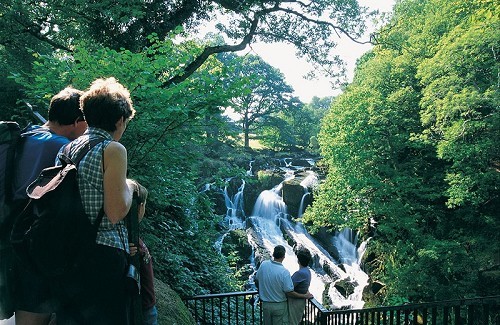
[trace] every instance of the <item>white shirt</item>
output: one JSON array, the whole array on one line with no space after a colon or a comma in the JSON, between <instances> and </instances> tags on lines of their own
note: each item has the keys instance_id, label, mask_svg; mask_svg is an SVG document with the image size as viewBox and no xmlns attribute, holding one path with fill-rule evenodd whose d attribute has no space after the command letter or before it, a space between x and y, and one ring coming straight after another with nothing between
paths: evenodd
<instances>
[{"instance_id":1,"label":"white shirt","mask_svg":"<svg viewBox=\"0 0 500 325\"><path fill-rule=\"evenodd\" d=\"M254 278L258 281L260 299L265 302L283 302L287 300L286 293L293 291L293 283L289 271L280 263L275 261L265 260L260 266Z\"/></svg>"}]
</instances>

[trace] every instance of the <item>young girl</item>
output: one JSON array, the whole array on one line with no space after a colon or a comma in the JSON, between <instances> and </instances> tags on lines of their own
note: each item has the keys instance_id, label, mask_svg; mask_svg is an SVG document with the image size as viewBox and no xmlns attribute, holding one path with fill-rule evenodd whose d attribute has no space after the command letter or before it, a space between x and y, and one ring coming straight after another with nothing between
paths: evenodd
<instances>
[{"instance_id":1,"label":"young girl","mask_svg":"<svg viewBox=\"0 0 500 325\"><path fill-rule=\"evenodd\" d=\"M153 280L153 272L152 259L148 249L140 237L139 240L139 250L133 243L129 243L130 251L130 255L133 256L139 251L140 257L140 271L141 293L143 315L142 317L144 325L157 325L157 320L158 316L157 311ZM143 186L136 182L138 189L138 218L140 223L144 217L146 201L148 193L147 189Z\"/></svg>"}]
</instances>

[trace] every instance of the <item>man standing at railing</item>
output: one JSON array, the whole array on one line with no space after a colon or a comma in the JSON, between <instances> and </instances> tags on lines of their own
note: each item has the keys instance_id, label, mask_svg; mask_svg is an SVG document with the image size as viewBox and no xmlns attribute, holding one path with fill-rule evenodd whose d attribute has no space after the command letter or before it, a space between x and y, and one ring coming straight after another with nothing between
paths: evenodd
<instances>
[{"instance_id":1,"label":"man standing at railing","mask_svg":"<svg viewBox=\"0 0 500 325\"><path fill-rule=\"evenodd\" d=\"M288 311L287 296L297 298L308 299L314 297L309 292L302 294L295 292L292 280L289 272L282 264L285 257L286 250L282 245L278 245L274 248L273 255L273 260L265 260L260 266L255 276L255 282L257 286L262 304L264 325L288 325Z\"/></svg>"}]
</instances>

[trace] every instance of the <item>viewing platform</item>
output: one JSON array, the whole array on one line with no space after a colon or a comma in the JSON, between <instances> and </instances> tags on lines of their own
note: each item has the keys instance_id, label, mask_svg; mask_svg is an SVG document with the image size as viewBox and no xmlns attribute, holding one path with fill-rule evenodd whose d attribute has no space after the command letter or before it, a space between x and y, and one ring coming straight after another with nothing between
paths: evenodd
<instances>
[{"instance_id":1,"label":"viewing platform","mask_svg":"<svg viewBox=\"0 0 500 325\"><path fill-rule=\"evenodd\" d=\"M310 299L306 305L304 316L301 324L334 325L448 325L500 325L500 295L496 296L424 303L372 308L341 310L327 310L316 299ZM261 307L257 291L237 292L196 296L184 299L184 302L198 324L218 324L223 325L263 324Z\"/></svg>"}]
</instances>

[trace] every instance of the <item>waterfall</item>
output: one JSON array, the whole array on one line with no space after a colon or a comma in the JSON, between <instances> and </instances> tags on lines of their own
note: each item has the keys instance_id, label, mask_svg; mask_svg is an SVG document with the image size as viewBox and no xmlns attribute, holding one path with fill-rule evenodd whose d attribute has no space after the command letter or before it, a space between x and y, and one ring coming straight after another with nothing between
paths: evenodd
<instances>
[{"instance_id":1,"label":"waterfall","mask_svg":"<svg viewBox=\"0 0 500 325\"><path fill-rule=\"evenodd\" d=\"M301 199L301 200L298 212L298 218L301 218L303 214L305 209L304 206L304 202L306 197L310 194L307 189L308 188L305 188L305 192Z\"/></svg>"},{"instance_id":2,"label":"waterfall","mask_svg":"<svg viewBox=\"0 0 500 325\"><path fill-rule=\"evenodd\" d=\"M326 235L327 241L323 237L321 242L309 234L301 222L294 222L287 211L287 207L282 197L283 183L296 178L296 171L300 169L300 174L304 179L299 183L304 189L298 213L300 218L305 209L306 199L312 193L308 190L316 187L319 182L316 174L298 166L294 171L291 159L284 159L279 161L285 180L271 189L263 190L256 200L251 215L246 217L243 207L243 195L246 184L243 180L237 191L235 189L238 184L236 179L227 179L223 194L227 211L224 221L227 229L215 244L216 249L221 250L223 240L230 230L252 228L252 231L247 231L248 242L252 247L251 268L256 270L256 263L260 263L265 251L267 255L271 255L275 245L283 245L287 251L283 264L292 274L300 268L293 249L300 246L309 249L313 257L311 268L311 282L310 291L318 301L329 308L363 308L362 293L368 282L368 276L361 270L360 262L366 247L367 242L361 243L358 248L358 234L348 228L331 235ZM253 276L250 276L247 286L253 287ZM230 195L231 187L235 193Z\"/></svg>"},{"instance_id":3,"label":"waterfall","mask_svg":"<svg viewBox=\"0 0 500 325\"><path fill-rule=\"evenodd\" d=\"M226 214L224 220L228 230L222 234L214 244L214 248L219 252L221 252L223 242L228 233L228 231L238 229L244 229L245 225L245 215L243 207L243 193L245 186L245 182L243 179L241 185L235 194L231 196L229 193L228 186L232 178L226 179L226 184L222 192L223 193L226 209ZM204 187L207 189L207 186Z\"/></svg>"},{"instance_id":4,"label":"waterfall","mask_svg":"<svg viewBox=\"0 0 500 325\"><path fill-rule=\"evenodd\" d=\"M296 223L290 220L286 205L281 197L282 183L269 190L265 190L261 192L256 201L252 213L248 218L253 228L255 239L249 234L248 239L255 251L257 248L264 249L271 255L275 245L283 245L287 251L283 264L292 274L299 269L298 262L294 253L293 246L301 246L309 249L313 257L313 264L311 268L312 277L310 291L318 301L333 308L362 308L363 304L362 297L362 291L368 283L368 277L361 269L359 263L366 243L360 245L361 252L356 248L357 242L357 234L349 229L339 232L333 236L330 245L335 245L339 255L339 260L335 259L315 238L311 236L300 222ZM305 188L317 180L316 175L310 174L305 182ZM285 173L285 179L291 179L290 173ZM303 212L303 201L298 213ZM301 201L310 193L306 191Z\"/></svg>"},{"instance_id":5,"label":"waterfall","mask_svg":"<svg viewBox=\"0 0 500 325\"><path fill-rule=\"evenodd\" d=\"M228 180L224 189L224 198L227 210L226 215L225 222L227 222L229 230L244 228L244 220L245 218L243 206L243 193L245 186L245 182L243 179L241 185L238 189L237 193L231 197L228 193L228 186L229 180Z\"/></svg>"}]
</instances>

